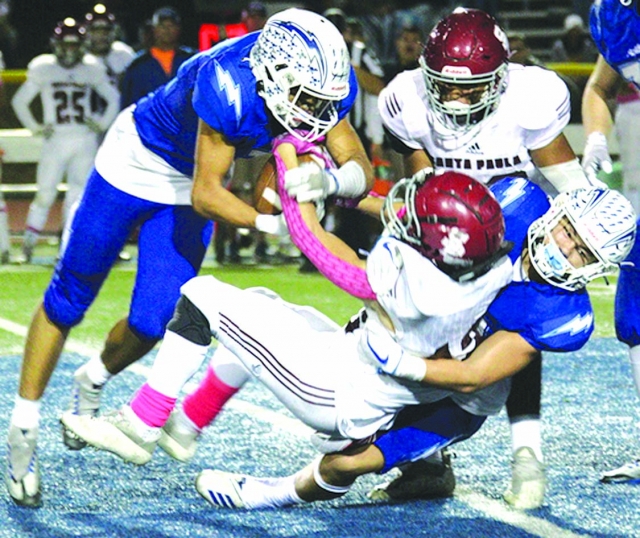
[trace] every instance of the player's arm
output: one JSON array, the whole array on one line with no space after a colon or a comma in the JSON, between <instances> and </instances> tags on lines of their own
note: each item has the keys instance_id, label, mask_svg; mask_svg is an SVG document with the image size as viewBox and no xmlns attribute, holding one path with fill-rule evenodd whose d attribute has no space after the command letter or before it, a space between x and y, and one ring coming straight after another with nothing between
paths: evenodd
<instances>
[{"instance_id":1,"label":"player's arm","mask_svg":"<svg viewBox=\"0 0 640 538\"><path fill-rule=\"evenodd\" d=\"M326 146L328 150L335 162L340 168L337 172L338 175L344 175L363 176L356 181L363 183L359 193L353 192L353 197L357 197L368 192L373 188L374 180L374 172L363 145L360 139L347 118L343 118L327 133L326 140ZM354 181L349 178L348 181ZM340 191L337 194L341 195Z\"/></svg>"},{"instance_id":2,"label":"player's arm","mask_svg":"<svg viewBox=\"0 0 640 538\"><path fill-rule=\"evenodd\" d=\"M95 91L106 101L107 105L103 114L99 117L95 119L97 125L101 131L106 131L115 119L120 109L120 97L119 93L111 83L105 70L104 74L95 85Z\"/></svg>"},{"instance_id":3,"label":"player's arm","mask_svg":"<svg viewBox=\"0 0 640 538\"><path fill-rule=\"evenodd\" d=\"M589 180L575 154L564 134L561 133L548 144L540 148L529 151L533 162L549 182L560 192L568 191L579 188L589 188L595 186L600 186L595 184L595 179Z\"/></svg>"},{"instance_id":4,"label":"player's arm","mask_svg":"<svg viewBox=\"0 0 640 538\"><path fill-rule=\"evenodd\" d=\"M441 388L466 393L477 391L513 375L525 367L536 355L536 349L518 333L506 331L497 331L476 347L469 357L462 361L448 358L425 358L403 350L386 331L371 331L367 333L366 354L378 367L380 371L393 376L403 378Z\"/></svg>"},{"instance_id":5,"label":"player's arm","mask_svg":"<svg viewBox=\"0 0 640 538\"><path fill-rule=\"evenodd\" d=\"M582 107L583 121L586 137L586 143L583 153L582 166L589 178L595 178L600 170L611 173L612 167L612 161L608 147L607 136L610 132L613 124L613 120L609 105L608 100L613 99L623 83L622 77L612 68L606 62L600 54L595 68L588 80L583 93Z\"/></svg>"},{"instance_id":6,"label":"player's arm","mask_svg":"<svg viewBox=\"0 0 640 538\"><path fill-rule=\"evenodd\" d=\"M609 66L601 55L599 55L596 65L588 80L583 93L582 106L583 125L587 136L594 132L598 132L607 135L611 130L613 124L613 120L609 106L607 102L615 97L622 83L622 78L613 68Z\"/></svg>"},{"instance_id":7,"label":"player's arm","mask_svg":"<svg viewBox=\"0 0 640 538\"><path fill-rule=\"evenodd\" d=\"M195 211L206 218L227 223L233 226L251 228L256 227L256 220L258 213L255 209L244 202L224 187L224 179L231 167L235 156L235 148L229 144L223 135L200 120L198 128L195 155L194 181L192 189L192 203Z\"/></svg>"},{"instance_id":8,"label":"player's arm","mask_svg":"<svg viewBox=\"0 0 640 538\"><path fill-rule=\"evenodd\" d=\"M477 347L468 358L462 361L447 359L426 360L426 373L422 381L429 385L467 393L474 392L512 376L523 368L536 357L537 350L518 333L506 331L498 331L490 336Z\"/></svg>"},{"instance_id":9,"label":"player's arm","mask_svg":"<svg viewBox=\"0 0 640 538\"><path fill-rule=\"evenodd\" d=\"M12 107L17 117L25 128L31 130L33 134L41 134L43 127L35 118L30 109L30 104L41 91L40 86L28 79L18 88L11 101Z\"/></svg>"}]
</instances>

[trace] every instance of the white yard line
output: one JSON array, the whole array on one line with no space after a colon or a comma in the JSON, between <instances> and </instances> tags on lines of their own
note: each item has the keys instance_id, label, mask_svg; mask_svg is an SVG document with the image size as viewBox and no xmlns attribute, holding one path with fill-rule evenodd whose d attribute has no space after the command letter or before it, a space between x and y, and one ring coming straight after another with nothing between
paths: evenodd
<instances>
[{"instance_id":1,"label":"white yard line","mask_svg":"<svg viewBox=\"0 0 640 538\"><path fill-rule=\"evenodd\" d=\"M455 498L494 520L505 523L523 530L535 536L543 538L571 538L581 536L540 518L508 508L503 502L487 497L474 491L470 487L458 485L455 491ZM292 434L307 437L312 430L298 420L239 399L233 399L227 404L229 408L270 424L282 430ZM65 345L66 350L88 356L95 354L98 350L73 339L68 339ZM18 336L27 336L27 327L0 317L0 329ZM127 369L146 378L151 368L140 364L134 364ZM194 383L190 383L184 388L188 391L193 387Z\"/></svg>"}]
</instances>

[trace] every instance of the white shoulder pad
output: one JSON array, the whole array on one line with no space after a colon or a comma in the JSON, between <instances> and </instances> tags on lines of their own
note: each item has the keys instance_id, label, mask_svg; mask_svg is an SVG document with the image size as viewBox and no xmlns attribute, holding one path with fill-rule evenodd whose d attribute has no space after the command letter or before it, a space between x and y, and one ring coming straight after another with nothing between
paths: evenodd
<instances>
[{"instance_id":1,"label":"white shoulder pad","mask_svg":"<svg viewBox=\"0 0 640 538\"><path fill-rule=\"evenodd\" d=\"M418 150L422 149L421 145L416 139L416 134L428 127L425 119L427 112L425 103L426 99L423 76L420 68L400 73L381 92L378 99L378 106L384 126L408 147Z\"/></svg>"},{"instance_id":2,"label":"white shoulder pad","mask_svg":"<svg viewBox=\"0 0 640 538\"><path fill-rule=\"evenodd\" d=\"M510 64L507 92L509 99L513 100L517 115L519 125L524 129L532 131L539 131L553 126L562 124L562 129L568 123L570 114L570 98L568 89L565 83L554 71L534 66L523 66L516 64Z\"/></svg>"},{"instance_id":3,"label":"white shoulder pad","mask_svg":"<svg viewBox=\"0 0 640 538\"><path fill-rule=\"evenodd\" d=\"M29 76L32 71L39 71L43 69L47 69L51 66L55 66L57 63L57 58L52 54L42 54L33 58L29 63L27 67Z\"/></svg>"}]
</instances>

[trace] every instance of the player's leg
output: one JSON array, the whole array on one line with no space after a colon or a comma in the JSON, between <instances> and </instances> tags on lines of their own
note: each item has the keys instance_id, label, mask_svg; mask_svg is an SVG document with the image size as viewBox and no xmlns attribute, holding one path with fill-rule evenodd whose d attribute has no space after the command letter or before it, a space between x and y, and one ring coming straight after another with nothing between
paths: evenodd
<instances>
[{"instance_id":1,"label":"player's leg","mask_svg":"<svg viewBox=\"0 0 640 538\"><path fill-rule=\"evenodd\" d=\"M46 224L50 210L58 194L57 187L62 180L66 169L69 156L69 150L56 138L44 142L36 173L36 180L37 190L34 198L30 205L26 221L26 226L23 243L23 252L24 262L30 263L39 237Z\"/></svg>"},{"instance_id":2,"label":"player's leg","mask_svg":"<svg viewBox=\"0 0 640 538\"><path fill-rule=\"evenodd\" d=\"M67 190L64 200L63 207L63 228L68 220L73 217L72 207L79 201L93 167L94 158L98 148L97 137L89 136L74 142L75 149L75 153L69 163L66 176Z\"/></svg>"},{"instance_id":3,"label":"player's leg","mask_svg":"<svg viewBox=\"0 0 640 538\"><path fill-rule=\"evenodd\" d=\"M637 306L640 296L640 242L637 238L634 246L626 261L621 268L616 291L615 304L615 321L616 333L619 340L629 346L629 355L636 394L640 397L640 311ZM635 480L640 480L640 450L635 459L628 463L604 473L600 479L604 482L619 482Z\"/></svg>"},{"instance_id":4,"label":"player's leg","mask_svg":"<svg viewBox=\"0 0 640 538\"><path fill-rule=\"evenodd\" d=\"M614 127L619 147L623 176L622 191L626 198L630 200L637 214L640 214L640 156L637 150L640 144L640 131L638 127L640 120L640 101L635 101L619 104L616 111Z\"/></svg>"},{"instance_id":5,"label":"player's leg","mask_svg":"<svg viewBox=\"0 0 640 538\"><path fill-rule=\"evenodd\" d=\"M87 414L93 416L98 412L100 390L110 378L148 353L163 336L165 327L171 316L180 294L180 286L197 274L205 254L211 233L211 223L200 217L188 206L173 206L144 202L146 209L139 235L138 266L129 316L118 321L109 332L101 354L91 359L76 372L72 401L90 401L95 402L90 413L85 413L75 405L76 415ZM86 444L81 440L72 441L72 436L66 435L69 448L81 448ZM119 248L124 244L125 237Z\"/></svg>"},{"instance_id":6,"label":"player's leg","mask_svg":"<svg viewBox=\"0 0 640 538\"><path fill-rule=\"evenodd\" d=\"M185 398L182 408L175 410L163 427L159 446L173 457L181 461L188 461L195 453L198 438L203 429L212 423L228 400L251 378L251 374L240 360L222 344L218 344L205 375L196 390ZM264 295L282 303L302 316L314 330L322 332L335 332L340 330L336 323L312 308L283 302L274 292L266 288L251 288L246 290Z\"/></svg>"},{"instance_id":7,"label":"player's leg","mask_svg":"<svg viewBox=\"0 0 640 538\"><path fill-rule=\"evenodd\" d=\"M91 191L80 206L75 223L78 233L72 232L67 250L57 265L50 283L45 293L43 302L38 308L31 322L25 345L21 369L19 391L9 427L9 442L7 483L11 496L20 504L35 504L39 503L39 476L36 464L29 464L35 458L40 402L59 357L70 328L79 323L96 296L111 266L114 255L107 246L112 242L118 243L118 233L126 237L128 225L122 220L133 204L127 199L120 208L110 186L96 174L88 187ZM21 437L17 431L28 431ZM116 245L115 254L119 251Z\"/></svg>"},{"instance_id":8,"label":"player's leg","mask_svg":"<svg viewBox=\"0 0 640 538\"><path fill-rule=\"evenodd\" d=\"M517 373L512 379L512 385L506 407L510 422L512 443L512 471L511 484L504 494L505 501L512 506L519 509L531 509L540 507L543 501L547 483L546 470L543 459L540 416L542 381L542 356L538 352L538 358L533 361L523 370Z\"/></svg>"},{"instance_id":9,"label":"player's leg","mask_svg":"<svg viewBox=\"0 0 640 538\"><path fill-rule=\"evenodd\" d=\"M398 417L400 421L392 430L383 434L373 443L357 443L338 453L325 454L297 473L283 478L258 478L212 470L206 470L200 473L196 481L196 489L212 505L248 509L289 506L296 503L333 499L346 494L358 477L372 472L383 473L395 467L408 465L417 458L423 458L451 444L468 438L478 430L487 417L472 415L459 407L450 398L436 403L406 408ZM396 498L387 496L386 500ZM397 498L413 498L409 496Z\"/></svg>"},{"instance_id":10,"label":"player's leg","mask_svg":"<svg viewBox=\"0 0 640 538\"><path fill-rule=\"evenodd\" d=\"M222 345L218 344L203 378L196 389L185 398L181 407L175 409L163 427L158 444L163 450L175 459L185 462L190 460L196 452L198 439L203 429L214 421L224 406L240 389L245 383L251 379L251 375L239 359Z\"/></svg>"},{"instance_id":11,"label":"player's leg","mask_svg":"<svg viewBox=\"0 0 640 538\"><path fill-rule=\"evenodd\" d=\"M385 464L380 472L384 473L397 466L401 471L400 476L377 486L368 493L372 500L393 501L416 499L431 499L449 497L453 494L456 482L451 467L447 447L470 437L475 434L487 418L472 414L459 407L452 399L448 398L435 403L405 408L399 415L391 431L376 440L375 444L384 455Z\"/></svg>"},{"instance_id":12,"label":"player's leg","mask_svg":"<svg viewBox=\"0 0 640 538\"><path fill-rule=\"evenodd\" d=\"M305 317L282 302L252 291L244 291L209 277L196 277L182 287L182 295L159 352L149 379L136 394L130 404L116 414L97 419L84 416L63 415L63 423L77 435L94 446L115 453L127 461L142 465L149 460L160 435L160 427L167 421L179 391L203 360L212 334L242 360L254 376L266 385L290 410L311 427L326 432L336 430L336 417L334 392L335 372L331 353L317 335L321 332L315 330ZM301 356L302 341L309 349Z\"/></svg>"}]
</instances>

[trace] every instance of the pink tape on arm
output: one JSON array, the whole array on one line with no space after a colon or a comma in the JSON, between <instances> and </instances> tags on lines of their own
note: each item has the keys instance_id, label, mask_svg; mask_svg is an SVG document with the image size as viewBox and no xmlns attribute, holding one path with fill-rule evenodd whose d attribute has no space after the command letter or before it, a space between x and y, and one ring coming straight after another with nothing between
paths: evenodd
<instances>
[{"instance_id":1,"label":"pink tape on arm","mask_svg":"<svg viewBox=\"0 0 640 538\"><path fill-rule=\"evenodd\" d=\"M293 242L309 259L327 279L354 297L366 300L375 300L376 296L369 283L365 271L348 263L331 253L311 232L302 219L297 202L287 194L284 188L284 175L286 168L279 154L276 150L274 154L277 166L278 178L278 183L283 211Z\"/></svg>"}]
</instances>

